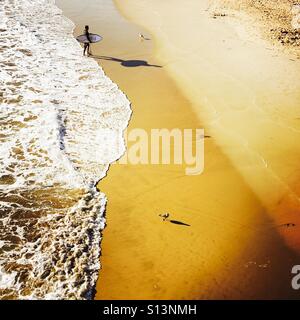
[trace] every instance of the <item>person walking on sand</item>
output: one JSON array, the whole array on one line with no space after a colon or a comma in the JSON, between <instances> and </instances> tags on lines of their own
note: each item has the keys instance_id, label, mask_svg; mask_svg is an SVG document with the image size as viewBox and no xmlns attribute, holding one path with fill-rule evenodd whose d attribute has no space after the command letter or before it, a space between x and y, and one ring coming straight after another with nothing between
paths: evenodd
<instances>
[{"instance_id":1,"label":"person walking on sand","mask_svg":"<svg viewBox=\"0 0 300 320\"><path fill-rule=\"evenodd\" d=\"M89 27L90 26L86 25L85 28L84 34L86 35L87 39L89 42L84 43L84 49L83 53L84 57L87 51L87 56L90 56L91 54L90 49L90 45L92 42L90 38Z\"/></svg>"}]
</instances>

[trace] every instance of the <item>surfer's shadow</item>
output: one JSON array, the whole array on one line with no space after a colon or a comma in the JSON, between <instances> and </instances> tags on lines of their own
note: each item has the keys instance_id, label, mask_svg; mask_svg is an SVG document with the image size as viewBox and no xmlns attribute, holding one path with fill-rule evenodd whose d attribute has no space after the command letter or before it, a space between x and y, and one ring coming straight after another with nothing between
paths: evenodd
<instances>
[{"instance_id":1,"label":"surfer's shadow","mask_svg":"<svg viewBox=\"0 0 300 320\"><path fill-rule=\"evenodd\" d=\"M105 56L98 56L92 55L93 58L98 59L111 61L121 63L119 64L125 67L152 67L161 68L164 67L160 65L150 64L147 61L143 60L125 60L113 57Z\"/></svg>"}]
</instances>

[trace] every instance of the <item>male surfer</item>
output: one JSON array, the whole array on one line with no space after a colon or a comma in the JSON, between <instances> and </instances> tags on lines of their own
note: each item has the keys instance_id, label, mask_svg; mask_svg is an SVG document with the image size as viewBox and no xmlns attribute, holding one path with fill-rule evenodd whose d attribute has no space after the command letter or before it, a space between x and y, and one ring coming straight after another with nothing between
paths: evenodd
<instances>
[{"instance_id":1,"label":"male surfer","mask_svg":"<svg viewBox=\"0 0 300 320\"><path fill-rule=\"evenodd\" d=\"M91 56L90 47L90 43L92 43L91 38L90 40L89 26L87 25L86 24L84 34L86 35L87 39L89 42L84 43L84 50L83 54L85 57L86 50L87 52L88 57L90 54Z\"/></svg>"}]
</instances>

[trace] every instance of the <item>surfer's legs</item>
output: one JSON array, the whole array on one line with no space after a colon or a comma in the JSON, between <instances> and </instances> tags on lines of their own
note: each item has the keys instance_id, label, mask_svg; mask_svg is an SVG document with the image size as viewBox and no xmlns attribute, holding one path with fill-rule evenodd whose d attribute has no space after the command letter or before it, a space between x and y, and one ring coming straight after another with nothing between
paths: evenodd
<instances>
[{"instance_id":1,"label":"surfer's legs","mask_svg":"<svg viewBox=\"0 0 300 320\"><path fill-rule=\"evenodd\" d=\"M87 43L84 44L84 49L83 53L84 57L86 54L86 50L88 55L89 55L89 49L90 45Z\"/></svg>"},{"instance_id":2,"label":"surfer's legs","mask_svg":"<svg viewBox=\"0 0 300 320\"><path fill-rule=\"evenodd\" d=\"M89 57L92 53L91 52L91 46L88 42L87 51Z\"/></svg>"}]
</instances>

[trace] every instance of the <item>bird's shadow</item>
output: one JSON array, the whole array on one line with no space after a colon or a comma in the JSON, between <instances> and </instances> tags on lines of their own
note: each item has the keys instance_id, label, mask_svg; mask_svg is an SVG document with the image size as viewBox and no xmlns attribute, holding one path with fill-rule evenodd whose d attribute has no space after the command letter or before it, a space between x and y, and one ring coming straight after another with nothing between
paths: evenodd
<instances>
[{"instance_id":1,"label":"bird's shadow","mask_svg":"<svg viewBox=\"0 0 300 320\"><path fill-rule=\"evenodd\" d=\"M178 225L187 226L192 226L190 225L180 221L174 220L165 220L168 221L171 223Z\"/></svg>"},{"instance_id":2,"label":"bird's shadow","mask_svg":"<svg viewBox=\"0 0 300 320\"><path fill-rule=\"evenodd\" d=\"M192 226L188 224L181 221L166 219L168 218L164 218L163 221L165 221L169 222L173 224L184 226Z\"/></svg>"},{"instance_id":3,"label":"bird's shadow","mask_svg":"<svg viewBox=\"0 0 300 320\"><path fill-rule=\"evenodd\" d=\"M125 60L113 57L105 56L98 56L92 55L90 56L96 59L106 60L120 63L122 66L127 67L141 67L139 66L146 67L151 67L162 68L162 66L158 65L149 64L147 61L143 60Z\"/></svg>"}]
</instances>

